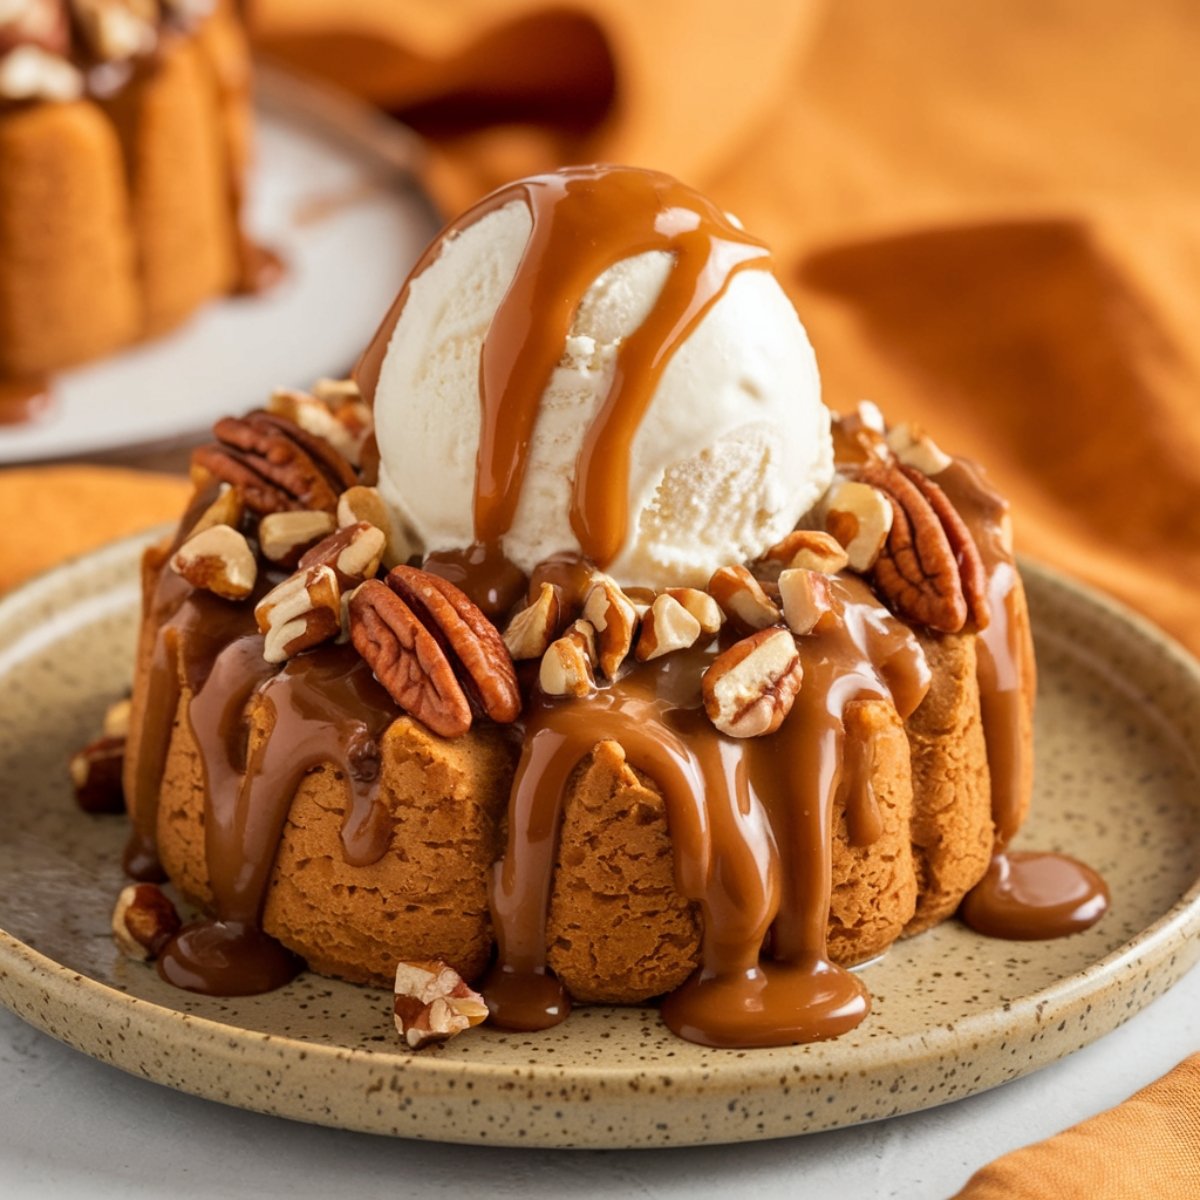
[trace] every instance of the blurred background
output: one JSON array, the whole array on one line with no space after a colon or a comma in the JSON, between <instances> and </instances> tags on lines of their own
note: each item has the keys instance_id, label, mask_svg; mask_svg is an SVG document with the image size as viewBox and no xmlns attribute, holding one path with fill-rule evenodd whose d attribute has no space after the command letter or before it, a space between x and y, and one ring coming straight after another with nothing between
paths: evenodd
<instances>
[{"instance_id":1,"label":"blurred background","mask_svg":"<svg viewBox=\"0 0 1200 1200\"><path fill-rule=\"evenodd\" d=\"M573 161L619 161L663 169L710 194L773 246L778 271L815 343L829 405L842 411L869 397L893 420L918 420L946 447L982 460L1013 501L1019 548L1115 594L1200 651L1193 615L1200 576L1200 115L1200 11L1186 0L1159 0L1133 9L1118 0L907 0L573 0L258 0L244 7L260 72L248 203L253 231L287 260L285 279L261 296L221 301L169 337L54 381L64 408L35 431L0 428L1 587L62 556L175 514L185 485L141 470L180 467L209 417L261 402L264 389L346 372L436 224L506 179ZM31 511L57 530L54 539L24 533ZM76 465L83 459L111 464L99 473ZM69 454L71 467L42 465Z\"/></svg>"}]
</instances>

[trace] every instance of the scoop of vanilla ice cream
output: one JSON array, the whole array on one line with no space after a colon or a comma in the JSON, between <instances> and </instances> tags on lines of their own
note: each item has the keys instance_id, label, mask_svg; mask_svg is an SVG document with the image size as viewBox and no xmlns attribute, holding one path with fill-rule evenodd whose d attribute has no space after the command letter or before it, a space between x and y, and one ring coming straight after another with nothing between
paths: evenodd
<instances>
[{"instance_id":1,"label":"scoop of vanilla ice cream","mask_svg":"<svg viewBox=\"0 0 1200 1200\"><path fill-rule=\"evenodd\" d=\"M743 269L669 361L633 442L629 478L629 525L626 543L607 571L622 584L647 586L702 585L721 566L755 557L793 528L827 488L833 475L829 411L823 406L814 353L791 303L771 272ZM515 273L533 224L526 205L517 199L445 239L438 256L414 281L382 363L375 398L381 494L415 542L426 552L468 546L473 540L473 493L481 415L479 392L480 354L486 331ZM580 304L560 360L543 394L520 499L503 547L508 558L527 573L551 553L580 549L569 520L574 470L583 435L610 387L619 345L651 311L672 265L671 254L653 250L621 261L596 278Z\"/></svg>"}]
</instances>

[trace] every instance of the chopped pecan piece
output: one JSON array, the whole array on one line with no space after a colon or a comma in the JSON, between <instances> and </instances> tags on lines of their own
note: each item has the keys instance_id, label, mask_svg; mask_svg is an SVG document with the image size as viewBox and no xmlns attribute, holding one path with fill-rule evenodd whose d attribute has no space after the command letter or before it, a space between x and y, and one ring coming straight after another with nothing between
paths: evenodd
<instances>
[{"instance_id":1,"label":"chopped pecan piece","mask_svg":"<svg viewBox=\"0 0 1200 1200\"><path fill-rule=\"evenodd\" d=\"M548 648L542 659L539 669L539 685L545 694L556 696L568 695L583 698L596 689L594 670L597 659L597 642L595 628L586 619L577 619Z\"/></svg>"},{"instance_id":2,"label":"chopped pecan piece","mask_svg":"<svg viewBox=\"0 0 1200 1200\"><path fill-rule=\"evenodd\" d=\"M125 804L122 779L126 741L124 734L109 734L104 736L73 754L69 761L69 771L76 803L81 810L91 814L120 813L125 811Z\"/></svg>"},{"instance_id":3,"label":"chopped pecan piece","mask_svg":"<svg viewBox=\"0 0 1200 1200\"><path fill-rule=\"evenodd\" d=\"M885 545L894 521L894 509L887 495L881 490L861 481L839 478L831 486L822 505L825 525L830 535L844 548L848 566L856 572L866 573L874 566Z\"/></svg>"},{"instance_id":4,"label":"chopped pecan piece","mask_svg":"<svg viewBox=\"0 0 1200 1200\"><path fill-rule=\"evenodd\" d=\"M125 887L119 895L111 919L111 927L114 939L124 955L139 961L146 961L157 956L169 940L181 928L181 920L173 903L159 887L152 883L137 883Z\"/></svg>"},{"instance_id":5,"label":"chopped pecan piece","mask_svg":"<svg viewBox=\"0 0 1200 1200\"><path fill-rule=\"evenodd\" d=\"M387 539L383 557L383 565L389 569L404 562L411 556L411 546L403 531L393 519L377 488L358 485L349 489L339 498L337 513L337 525L343 527L365 521L381 530Z\"/></svg>"},{"instance_id":6,"label":"chopped pecan piece","mask_svg":"<svg viewBox=\"0 0 1200 1200\"><path fill-rule=\"evenodd\" d=\"M453 968L441 961L401 962L397 968L394 989L394 1017L397 1030L411 1048L416 1049L445 1040L481 1023L487 1018L488 1010L482 996L471 988Z\"/></svg>"},{"instance_id":7,"label":"chopped pecan piece","mask_svg":"<svg viewBox=\"0 0 1200 1200\"><path fill-rule=\"evenodd\" d=\"M779 584L782 605L786 623L793 633L803 635L812 632L825 614L831 612L833 607L830 579L823 571L800 567L787 570L780 575Z\"/></svg>"},{"instance_id":8,"label":"chopped pecan piece","mask_svg":"<svg viewBox=\"0 0 1200 1200\"><path fill-rule=\"evenodd\" d=\"M193 453L193 465L223 481L240 488L247 507L259 514L305 509L335 512L340 493L359 482L354 467L333 447L287 418L259 411L242 418L224 418L213 427L218 442L200 447Z\"/></svg>"},{"instance_id":9,"label":"chopped pecan piece","mask_svg":"<svg viewBox=\"0 0 1200 1200\"><path fill-rule=\"evenodd\" d=\"M790 711L802 684L803 668L794 637L787 629L767 628L745 638L720 654L702 676L702 696L707 715L720 732L739 738L762 736L776 732Z\"/></svg>"},{"instance_id":10,"label":"chopped pecan piece","mask_svg":"<svg viewBox=\"0 0 1200 1200\"><path fill-rule=\"evenodd\" d=\"M642 620L636 650L636 658L642 662L649 661L679 650L692 647L702 635L701 621L678 599L669 593L658 595Z\"/></svg>"},{"instance_id":11,"label":"chopped pecan piece","mask_svg":"<svg viewBox=\"0 0 1200 1200\"><path fill-rule=\"evenodd\" d=\"M154 0L72 0L72 10L91 56L103 62L113 62L151 53L158 41L158 11Z\"/></svg>"},{"instance_id":12,"label":"chopped pecan piece","mask_svg":"<svg viewBox=\"0 0 1200 1200\"><path fill-rule=\"evenodd\" d=\"M132 706L130 697L125 697L116 701L108 707L104 716L102 730L104 737L115 738L124 738L128 736L130 715Z\"/></svg>"},{"instance_id":13,"label":"chopped pecan piece","mask_svg":"<svg viewBox=\"0 0 1200 1200\"><path fill-rule=\"evenodd\" d=\"M530 604L515 615L504 631L503 640L514 661L540 658L554 640L560 627L562 606L559 587L544 581L540 585L537 597Z\"/></svg>"},{"instance_id":14,"label":"chopped pecan piece","mask_svg":"<svg viewBox=\"0 0 1200 1200\"><path fill-rule=\"evenodd\" d=\"M725 619L723 611L715 599L708 593L699 589L687 587L667 588L665 594L676 600L699 623L701 634L705 637L711 638L719 631Z\"/></svg>"},{"instance_id":15,"label":"chopped pecan piece","mask_svg":"<svg viewBox=\"0 0 1200 1200\"><path fill-rule=\"evenodd\" d=\"M366 522L358 522L339 529L312 547L300 558L299 565L301 569L322 565L328 566L334 570L342 589L352 588L377 573L386 543L386 536L380 529Z\"/></svg>"},{"instance_id":16,"label":"chopped pecan piece","mask_svg":"<svg viewBox=\"0 0 1200 1200\"><path fill-rule=\"evenodd\" d=\"M278 663L337 636L341 630L342 610L339 584L334 570L324 564L296 571L266 594L255 607L256 622L264 637L263 655L267 662Z\"/></svg>"},{"instance_id":17,"label":"chopped pecan piece","mask_svg":"<svg viewBox=\"0 0 1200 1200\"><path fill-rule=\"evenodd\" d=\"M794 530L768 549L755 564L755 568L760 577L767 579L777 579L780 573L789 569L803 568L820 571L826 574L836 574L845 568L848 562L847 552L842 545L832 534L814 530Z\"/></svg>"},{"instance_id":18,"label":"chopped pecan piece","mask_svg":"<svg viewBox=\"0 0 1200 1200\"><path fill-rule=\"evenodd\" d=\"M187 537L191 538L210 528L219 525L224 525L237 529L241 521L244 509L244 501L238 488L223 485L216 498L204 511L191 528Z\"/></svg>"},{"instance_id":19,"label":"chopped pecan piece","mask_svg":"<svg viewBox=\"0 0 1200 1200\"><path fill-rule=\"evenodd\" d=\"M61 0L10 0L0 5L0 57L22 46L33 46L52 55L69 55L71 38L67 5Z\"/></svg>"},{"instance_id":20,"label":"chopped pecan piece","mask_svg":"<svg viewBox=\"0 0 1200 1200\"><path fill-rule=\"evenodd\" d=\"M899 463L865 463L856 469L857 478L884 493L893 507L893 524L873 570L873 578L882 595L898 613L943 633L959 632L971 616L980 629L987 626L986 575L979 552L966 525L938 485L915 469Z\"/></svg>"},{"instance_id":21,"label":"chopped pecan piece","mask_svg":"<svg viewBox=\"0 0 1200 1200\"><path fill-rule=\"evenodd\" d=\"M306 510L291 510L264 515L259 523L258 540L260 549L267 560L289 569L295 569L302 555L308 548L333 532L336 527L335 519L331 513Z\"/></svg>"},{"instance_id":22,"label":"chopped pecan piece","mask_svg":"<svg viewBox=\"0 0 1200 1200\"><path fill-rule=\"evenodd\" d=\"M228 525L214 524L189 537L171 559L170 568L194 587L208 591L227 600L238 601L247 598L254 589L257 577L257 560L244 535Z\"/></svg>"},{"instance_id":23,"label":"chopped pecan piece","mask_svg":"<svg viewBox=\"0 0 1200 1200\"><path fill-rule=\"evenodd\" d=\"M639 615L634 603L615 581L601 576L586 595L582 614L595 630L597 649L596 663L610 680L615 679L621 665L631 651L638 626Z\"/></svg>"},{"instance_id":24,"label":"chopped pecan piece","mask_svg":"<svg viewBox=\"0 0 1200 1200\"><path fill-rule=\"evenodd\" d=\"M903 422L887 433L887 446L901 463L913 468L928 476L939 474L951 465L953 459L942 450L925 431L918 426Z\"/></svg>"},{"instance_id":25,"label":"chopped pecan piece","mask_svg":"<svg viewBox=\"0 0 1200 1200\"><path fill-rule=\"evenodd\" d=\"M708 591L730 619L747 630L759 630L777 623L783 618L778 607L746 567L738 565L719 568L709 580Z\"/></svg>"}]
</instances>

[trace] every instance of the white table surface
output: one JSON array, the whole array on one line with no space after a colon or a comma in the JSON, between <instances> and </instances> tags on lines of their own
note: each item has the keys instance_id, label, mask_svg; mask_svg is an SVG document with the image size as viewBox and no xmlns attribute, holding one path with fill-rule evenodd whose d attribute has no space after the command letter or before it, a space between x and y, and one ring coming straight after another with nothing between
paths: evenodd
<instances>
[{"instance_id":1,"label":"white table surface","mask_svg":"<svg viewBox=\"0 0 1200 1200\"><path fill-rule=\"evenodd\" d=\"M316 1127L224 1107L130 1076L60 1044L0 1008L0 1195L4 1200L125 1197L288 1197L340 1197L497 1198L643 1198L814 1197L945 1200L980 1166L1007 1150L1041 1139L1124 1099L1200 1048L1200 967L1166 995L1123 1027L1060 1063L1001 1088L925 1112L825 1134L735 1146L628 1152L505 1150L395 1140Z\"/></svg>"}]
</instances>

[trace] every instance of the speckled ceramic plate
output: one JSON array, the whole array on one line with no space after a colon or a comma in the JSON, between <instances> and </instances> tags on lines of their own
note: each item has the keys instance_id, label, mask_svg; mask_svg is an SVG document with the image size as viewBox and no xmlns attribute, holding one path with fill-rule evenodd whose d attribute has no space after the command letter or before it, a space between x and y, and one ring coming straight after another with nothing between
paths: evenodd
<instances>
[{"instance_id":1,"label":"speckled ceramic plate","mask_svg":"<svg viewBox=\"0 0 1200 1200\"><path fill-rule=\"evenodd\" d=\"M391 1030L390 995L305 974L276 994L234 1001L194 997L161 984L152 968L120 959L107 933L112 901L123 883L118 863L124 818L88 818L74 809L64 773L67 752L90 738L106 705L127 686L135 626L139 541L120 543L40 578L0 604L0 1001L62 1041L135 1074L226 1103L322 1124L403 1136L508 1145L617 1147L743 1141L825 1129L916 1110L980 1091L1060 1058L1114 1028L1171 986L1200 955L1200 666L1144 622L1040 567L1027 570L1040 663L1037 797L1020 845L1069 850L1102 870L1112 887L1113 910L1091 931L1054 943L988 941L951 922L899 946L863 972L875 1000L871 1017L841 1040L798 1048L741 1052L707 1050L673 1038L652 1008L578 1010L562 1027L529 1037L479 1029L434 1052L408 1053Z\"/></svg>"}]
</instances>

